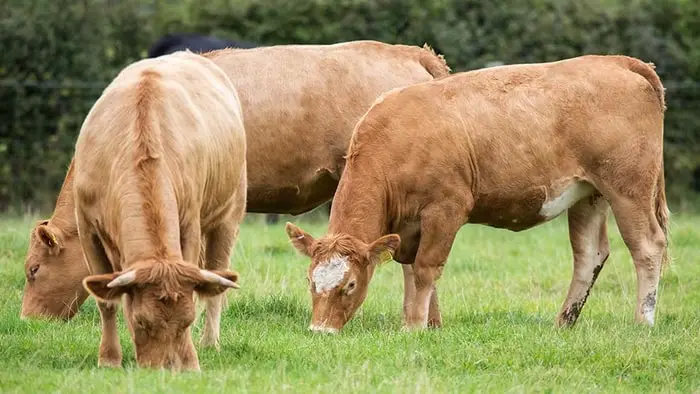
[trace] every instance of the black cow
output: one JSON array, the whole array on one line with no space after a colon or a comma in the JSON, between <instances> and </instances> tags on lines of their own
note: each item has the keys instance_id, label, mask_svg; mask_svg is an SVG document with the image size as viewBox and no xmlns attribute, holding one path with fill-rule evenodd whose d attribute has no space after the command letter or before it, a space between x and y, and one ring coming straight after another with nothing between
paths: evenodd
<instances>
[{"instance_id":1,"label":"black cow","mask_svg":"<svg viewBox=\"0 0 700 394\"><path fill-rule=\"evenodd\" d=\"M148 52L148 57L151 58L160 56L182 50L188 49L193 52L200 53L229 47L236 48L254 48L258 46L248 42L226 40L211 36L206 36L194 33L180 33L176 34L168 34L160 38L156 43L152 45Z\"/></svg>"},{"instance_id":2,"label":"black cow","mask_svg":"<svg viewBox=\"0 0 700 394\"><path fill-rule=\"evenodd\" d=\"M201 53L229 47L245 49L259 47L255 44L241 41L230 41L211 36L206 36L194 33L180 33L176 34L168 34L160 38L156 43L152 45L148 52L148 57L151 58L187 49L193 52ZM270 213L266 215L266 222L273 225L279 221L279 214ZM326 211L330 214L330 202Z\"/></svg>"},{"instance_id":3,"label":"black cow","mask_svg":"<svg viewBox=\"0 0 700 394\"><path fill-rule=\"evenodd\" d=\"M201 53L229 47L234 48L254 48L258 46L252 43L237 41L230 41L211 36L206 36L194 33L181 33L177 34L168 34L162 37L151 46L148 52L148 57L152 58L187 49L196 53ZM278 223L279 219L279 214L266 214L266 222L270 224Z\"/></svg>"}]
</instances>

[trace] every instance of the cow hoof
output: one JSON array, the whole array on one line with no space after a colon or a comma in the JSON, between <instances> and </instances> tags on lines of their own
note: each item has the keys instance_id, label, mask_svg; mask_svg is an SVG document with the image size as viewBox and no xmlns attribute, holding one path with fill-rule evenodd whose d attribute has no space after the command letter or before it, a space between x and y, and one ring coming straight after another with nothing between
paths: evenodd
<instances>
[{"instance_id":1,"label":"cow hoof","mask_svg":"<svg viewBox=\"0 0 700 394\"><path fill-rule=\"evenodd\" d=\"M402 331L405 332L411 332L422 331L426 329L428 325L424 324L419 324L421 323L417 324L407 324L402 327Z\"/></svg>"},{"instance_id":2,"label":"cow hoof","mask_svg":"<svg viewBox=\"0 0 700 394\"><path fill-rule=\"evenodd\" d=\"M432 319L428 321L428 328L440 328L442 327L442 323L441 320L436 319Z\"/></svg>"},{"instance_id":3,"label":"cow hoof","mask_svg":"<svg viewBox=\"0 0 700 394\"><path fill-rule=\"evenodd\" d=\"M571 314L563 313L565 314L560 314L557 319L556 324L557 328L561 329L565 329L574 327L577 321L578 316L572 316Z\"/></svg>"},{"instance_id":4,"label":"cow hoof","mask_svg":"<svg viewBox=\"0 0 700 394\"><path fill-rule=\"evenodd\" d=\"M200 341L200 347L205 348L213 348L217 351L220 351L220 346L218 340L205 337L201 337L203 338Z\"/></svg>"},{"instance_id":5,"label":"cow hoof","mask_svg":"<svg viewBox=\"0 0 700 394\"><path fill-rule=\"evenodd\" d=\"M99 359L98 362L98 367L101 368L120 368L122 367L121 363L121 359L109 359L105 358L103 359Z\"/></svg>"}]
</instances>

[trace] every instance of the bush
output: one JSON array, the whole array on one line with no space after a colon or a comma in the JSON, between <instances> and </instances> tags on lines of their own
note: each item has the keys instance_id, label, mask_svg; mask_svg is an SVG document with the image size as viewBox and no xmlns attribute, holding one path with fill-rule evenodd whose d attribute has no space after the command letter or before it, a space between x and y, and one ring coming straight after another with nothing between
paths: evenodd
<instances>
[{"instance_id":1,"label":"bush","mask_svg":"<svg viewBox=\"0 0 700 394\"><path fill-rule=\"evenodd\" d=\"M206 3L188 0L175 4L169 1L112 1L86 0L79 4L65 1L31 0L1 7L9 12L1 17L0 42L6 50L0 62L0 80L11 79L37 82L39 87L4 83L0 89L0 161L0 210L23 203L49 208L62 181L80 123L105 84L125 65L144 56L148 47L159 36L169 32L199 32L234 40L239 39L265 45L292 43L324 44L360 39L419 45L427 42L444 55L455 71L475 69L494 64L550 61L590 53L621 53L654 62L667 88L668 110L666 124L666 168L669 193L677 200L688 192L693 168L700 166L700 112L696 111L699 99L700 61L700 3L687 0L526 0L516 2L468 0L213 0Z\"/></svg>"}]
</instances>

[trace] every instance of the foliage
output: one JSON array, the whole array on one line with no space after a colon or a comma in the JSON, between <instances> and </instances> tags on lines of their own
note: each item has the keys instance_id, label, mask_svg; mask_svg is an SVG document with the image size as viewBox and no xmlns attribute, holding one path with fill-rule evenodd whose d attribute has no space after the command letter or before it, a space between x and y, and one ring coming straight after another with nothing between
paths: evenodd
<instances>
[{"instance_id":1,"label":"foliage","mask_svg":"<svg viewBox=\"0 0 700 394\"><path fill-rule=\"evenodd\" d=\"M475 69L494 64L549 61L590 53L628 54L655 63L667 89L666 152L667 183L672 200L697 198L688 194L692 170L700 165L700 112L696 111L700 100L700 2L688 0L535 0L511 1L445 0L248 0L119 1L88 0L78 3L63 1L32 0L21 3L5 0L9 13L1 17L0 42L7 52L0 61L0 79L74 81L89 81L101 86L107 83L120 68L142 56L157 37L168 32L197 32L266 45L293 43L331 43L360 39L420 45L427 42L444 55L455 71ZM80 123L101 89L46 89L0 86L0 156L0 210L14 203L52 203L72 151L72 144Z\"/></svg>"},{"instance_id":2,"label":"foliage","mask_svg":"<svg viewBox=\"0 0 700 394\"><path fill-rule=\"evenodd\" d=\"M62 0L50 1L5 2L0 8L9 11L0 16L0 46L4 50L0 63L0 122L0 209L7 210L12 203L38 203L47 206L54 202L73 152L73 145L83 119L102 90L124 65L142 57L142 51L153 39L141 26L147 26L146 21L133 6L136 2L123 2L119 5L107 7L99 1L77 2Z\"/></svg>"}]
</instances>

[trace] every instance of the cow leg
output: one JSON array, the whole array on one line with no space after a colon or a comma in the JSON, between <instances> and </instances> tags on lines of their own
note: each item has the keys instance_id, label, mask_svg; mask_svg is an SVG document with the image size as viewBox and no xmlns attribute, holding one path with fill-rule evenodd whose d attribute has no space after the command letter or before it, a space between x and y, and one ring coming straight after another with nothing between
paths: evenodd
<instances>
[{"instance_id":1,"label":"cow leg","mask_svg":"<svg viewBox=\"0 0 700 394\"><path fill-rule=\"evenodd\" d=\"M415 280L413 269L413 265L406 264L402 264L402 266L404 277L404 290L403 313L403 323L405 326L409 314L413 307L416 293ZM441 317L438 303L436 286L433 286L433 289L430 301L428 316L428 327L440 328L441 324Z\"/></svg>"},{"instance_id":2,"label":"cow leg","mask_svg":"<svg viewBox=\"0 0 700 394\"><path fill-rule=\"evenodd\" d=\"M180 232L183 260L189 263L194 264L199 266L200 262L201 245L202 241L201 232L201 226L198 217L182 227Z\"/></svg>"},{"instance_id":3,"label":"cow leg","mask_svg":"<svg viewBox=\"0 0 700 394\"><path fill-rule=\"evenodd\" d=\"M455 207L443 205L439 206L427 207L421 214L421 237L415 262L413 266L414 272L414 280L416 292L411 312L406 320L405 329L411 330L427 328L431 301L436 289L435 282L439 279L457 233L464 222L461 218L459 207L465 205L459 205ZM437 296L434 303L437 309Z\"/></svg>"},{"instance_id":4,"label":"cow leg","mask_svg":"<svg viewBox=\"0 0 700 394\"><path fill-rule=\"evenodd\" d=\"M441 315L439 308L437 288L434 284L430 300L428 316L428 328L439 328L442 326Z\"/></svg>"},{"instance_id":5,"label":"cow leg","mask_svg":"<svg viewBox=\"0 0 700 394\"><path fill-rule=\"evenodd\" d=\"M230 216L206 235L206 269L211 270L224 270L229 268L232 250L238 237L239 229L239 224L244 214L244 204L240 204L240 207ZM222 304L226 293L221 294L213 297L206 298L206 317L203 336L200 341L200 346L212 346L219 349L220 325L222 310Z\"/></svg>"},{"instance_id":6,"label":"cow leg","mask_svg":"<svg viewBox=\"0 0 700 394\"><path fill-rule=\"evenodd\" d=\"M651 192L643 198L617 197L609 198L610 203L623 239L630 252L635 265L637 277L637 305L635 315L635 320L640 323L645 323L650 326L654 326L655 311L662 260L666 251L667 242L666 237L656 217Z\"/></svg>"},{"instance_id":7,"label":"cow leg","mask_svg":"<svg viewBox=\"0 0 700 394\"><path fill-rule=\"evenodd\" d=\"M97 302L101 320L102 333L99 351L98 367L113 367L117 368L121 367L122 355L117 329L117 312L118 304L105 303L101 302Z\"/></svg>"},{"instance_id":8,"label":"cow leg","mask_svg":"<svg viewBox=\"0 0 700 394\"><path fill-rule=\"evenodd\" d=\"M607 234L607 217L609 205L605 199L601 195L583 199L568 210L569 233L574 262L573 276L566 299L558 316L557 322L558 326L574 326L591 290L610 252Z\"/></svg>"},{"instance_id":9,"label":"cow leg","mask_svg":"<svg viewBox=\"0 0 700 394\"><path fill-rule=\"evenodd\" d=\"M118 304L97 301L97 305L100 313L102 332L98 360L98 367L121 367L122 353L117 330L117 312ZM91 274L102 274L112 272L112 267L102 245L99 241L97 234L94 230L81 211L78 211L77 218L80 242Z\"/></svg>"},{"instance_id":10,"label":"cow leg","mask_svg":"<svg viewBox=\"0 0 700 394\"><path fill-rule=\"evenodd\" d=\"M404 287L403 310L403 323L405 326L408 322L409 315L412 311L415 299L415 295L416 291L414 275L413 266L408 264L402 264L402 268L404 277Z\"/></svg>"}]
</instances>

